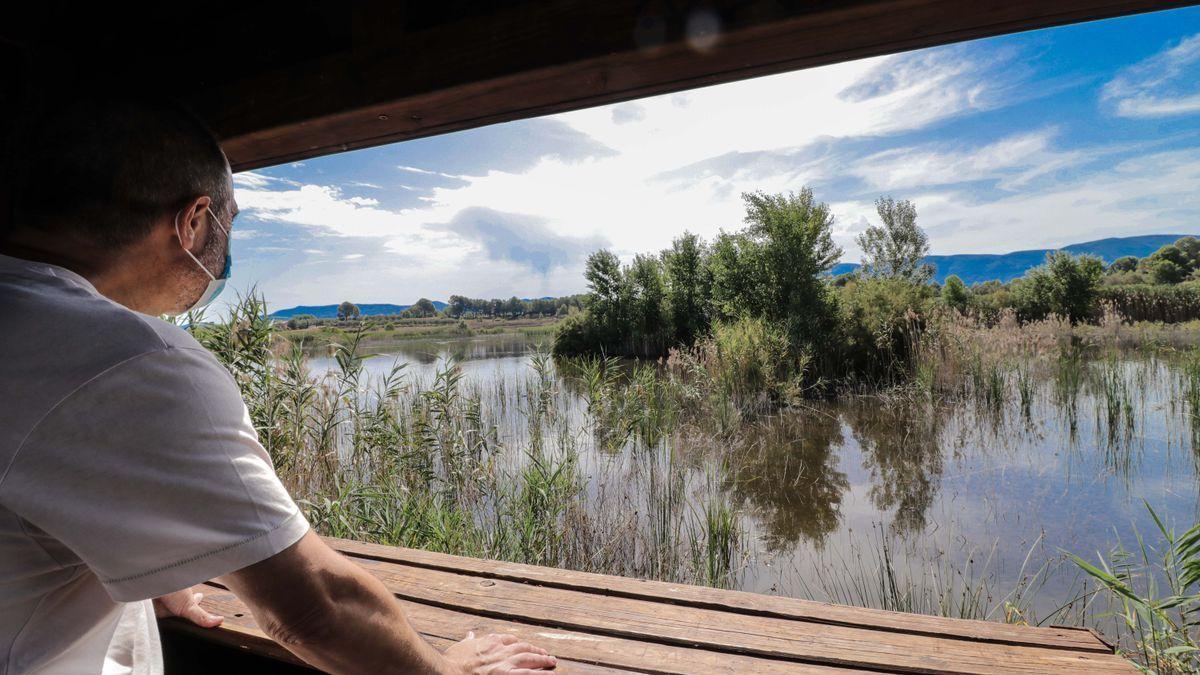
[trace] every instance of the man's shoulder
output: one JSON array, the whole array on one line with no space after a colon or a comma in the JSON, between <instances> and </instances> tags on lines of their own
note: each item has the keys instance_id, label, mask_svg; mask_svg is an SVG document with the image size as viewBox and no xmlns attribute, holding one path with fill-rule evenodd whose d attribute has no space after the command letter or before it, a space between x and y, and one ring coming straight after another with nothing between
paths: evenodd
<instances>
[{"instance_id":1,"label":"man's shoulder","mask_svg":"<svg viewBox=\"0 0 1200 675\"><path fill-rule=\"evenodd\" d=\"M152 354L191 353L201 358L184 359L190 362L212 359L211 355L186 331L166 321L135 312L69 280L30 276L11 284L0 278L0 321L6 328L0 332L0 352L7 356L0 364L0 377L14 385L14 390L27 392L20 417L35 418L82 385L110 370Z\"/></svg>"},{"instance_id":2,"label":"man's shoulder","mask_svg":"<svg viewBox=\"0 0 1200 675\"><path fill-rule=\"evenodd\" d=\"M59 342L65 343L74 349L96 352L108 352L113 359L121 360L141 353L173 348L204 349L187 331L165 320L133 311L103 296L80 289L63 289L59 292L43 293L34 298L16 299L15 307L2 307L10 303L0 302L0 312L7 315L9 324L20 324L23 333L29 338L39 337L52 345Z\"/></svg>"}]
</instances>

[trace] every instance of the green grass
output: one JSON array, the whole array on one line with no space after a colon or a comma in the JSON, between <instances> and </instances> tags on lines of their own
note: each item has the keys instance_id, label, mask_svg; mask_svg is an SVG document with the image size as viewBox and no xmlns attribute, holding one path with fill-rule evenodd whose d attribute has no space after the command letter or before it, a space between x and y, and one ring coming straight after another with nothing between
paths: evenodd
<instances>
[{"instance_id":1,"label":"green grass","mask_svg":"<svg viewBox=\"0 0 1200 675\"><path fill-rule=\"evenodd\" d=\"M444 318L430 319L406 319L379 323L365 318L362 322L344 321L334 324L322 324L300 329L275 328L274 332L278 339L296 343L304 343L311 348L333 345L346 345L356 339L363 343L401 342L411 340L448 339L474 336L497 335L519 335L548 338L553 335L559 319L549 317L516 319L460 320Z\"/></svg>"}]
</instances>

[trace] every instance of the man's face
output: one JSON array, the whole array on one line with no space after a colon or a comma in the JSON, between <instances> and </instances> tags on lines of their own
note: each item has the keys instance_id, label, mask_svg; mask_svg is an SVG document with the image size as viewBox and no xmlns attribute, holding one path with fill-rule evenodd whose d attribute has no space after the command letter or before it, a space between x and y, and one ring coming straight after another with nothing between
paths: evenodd
<instances>
[{"instance_id":1,"label":"man's face","mask_svg":"<svg viewBox=\"0 0 1200 675\"><path fill-rule=\"evenodd\" d=\"M209 222L206 231L206 238L201 255L197 256L208 271L215 276L219 276L224 267L224 256L228 246L225 237L232 237L235 220L240 211L233 196L233 190L231 178L227 178L227 193L230 197L226 206L216 205L217 209L210 206L213 214L219 219L219 223L212 222L212 214L208 218ZM209 278L197 269L196 273L204 279L201 287L207 285Z\"/></svg>"},{"instance_id":2,"label":"man's face","mask_svg":"<svg viewBox=\"0 0 1200 675\"><path fill-rule=\"evenodd\" d=\"M207 210L203 211L207 225L199 234L205 238L201 250L196 256L204 271L189 259L189 263L176 277L176 290L174 294L174 311L180 313L193 305L205 291L213 277L219 278L224 269L226 252L230 247L235 218L240 211L233 196L232 178L227 174L226 194L231 196L224 205L214 203L209 206L211 213ZM220 221L214 223L214 216Z\"/></svg>"}]
</instances>

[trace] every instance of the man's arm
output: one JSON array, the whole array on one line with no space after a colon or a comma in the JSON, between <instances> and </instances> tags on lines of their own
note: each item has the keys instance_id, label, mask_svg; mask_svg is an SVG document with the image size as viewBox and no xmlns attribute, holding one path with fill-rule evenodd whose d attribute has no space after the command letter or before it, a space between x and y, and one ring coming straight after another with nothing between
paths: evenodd
<instances>
[{"instance_id":1,"label":"man's arm","mask_svg":"<svg viewBox=\"0 0 1200 675\"><path fill-rule=\"evenodd\" d=\"M408 622L396 600L383 584L356 564L330 548L311 530L292 546L271 557L220 578L249 608L264 631L287 649L314 666L333 673L381 675L385 673L492 674L534 675L535 671L555 668L556 660L541 649L507 636L470 637L441 654L420 637Z\"/></svg>"}]
</instances>

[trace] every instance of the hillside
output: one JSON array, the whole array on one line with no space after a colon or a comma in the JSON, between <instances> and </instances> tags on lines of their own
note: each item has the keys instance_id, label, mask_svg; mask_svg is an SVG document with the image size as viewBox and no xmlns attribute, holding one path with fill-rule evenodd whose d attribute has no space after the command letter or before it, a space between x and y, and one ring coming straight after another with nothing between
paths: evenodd
<instances>
[{"instance_id":1,"label":"hillside","mask_svg":"<svg viewBox=\"0 0 1200 675\"><path fill-rule=\"evenodd\" d=\"M337 304L316 306L299 306L275 311L270 314L271 318L286 319L297 315L306 314L312 315L318 318L337 318ZM398 314L412 305L401 305L386 303L364 303L357 305L364 316L392 315ZM439 301L432 301L439 312L447 306L445 302Z\"/></svg>"},{"instance_id":2,"label":"hillside","mask_svg":"<svg viewBox=\"0 0 1200 675\"><path fill-rule=\"evenodd\" d=\"M1044 262L1046 254L1056 249L1034 249L1001 254L928 255L925 260L936 267L935 279L940 283L951 274L958 275L967 285L992 280L1007 282L1020 277L1029 269ZM1186 235L1174 234L1156 234L1138 236L1110 238L1068 245L1060 249L1076 254L1090 253L1110 262L1125 255L1144 257ZM847 273L859 267L858 263L840 263L831 270L832 275Z\"/></svg>"}]
</instances>

